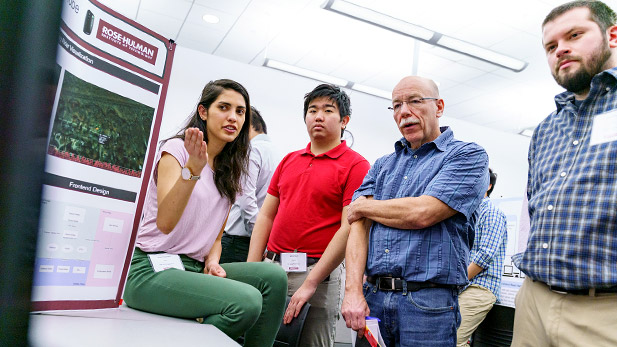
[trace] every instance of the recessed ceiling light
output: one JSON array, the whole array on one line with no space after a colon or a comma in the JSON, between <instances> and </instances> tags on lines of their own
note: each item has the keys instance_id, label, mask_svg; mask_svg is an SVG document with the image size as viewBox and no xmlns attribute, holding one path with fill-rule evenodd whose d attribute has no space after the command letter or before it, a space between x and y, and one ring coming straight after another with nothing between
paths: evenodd
<instances>
[{"instance_id":1,"label":"recessed ceiling light","mask_svg":"<svg viewBox=\"0 0 617 347\"><path fill-rule=\"evenodd\" d=\"M463 54L517 72L524 70L528 64L527 62L517 59L465 41L436 32L391 16L351 2L343 0L328 0L322 6L324 9L364 22L422 41L431 45L437 46Z\"/></svg>"},{"instance_id":2,"label":"recessed ceiling light","mask_svg":"<svg viewBox=\"0 0 617 347\"><path fill-rule=\"evenodd\" d=\"M266 59L262 65L264 66L290 73L320 81L329 83L345 87L349 82L346 80L325 74L320 73L315 71L309 70L292 65L269 59Z\"/></svg>"},{"instance_id":3,"label":"recessed ceiling light","mask_svg":"<svg viewBox=\"0 0 617 347\"><path fill-rule=\"evenodd\" d=\"M219 22L219 18L217 16L210 14L206 14L202 17L205 22L212 24L216 24Z\"/></svg>"},{"instance_id":4,"label":"recessed ceiling light","mask_svg":"<svg viewBox=\"0 0 617 347\"><path fill-rule=\"evenodd\" d=\"M383 90L373 87L360 84L356 83L355 83L351 86L351 90L352 89L365 93L374 95L383 98L390 100L391 100L391 92Z\"/></svg>"}]
</instances>

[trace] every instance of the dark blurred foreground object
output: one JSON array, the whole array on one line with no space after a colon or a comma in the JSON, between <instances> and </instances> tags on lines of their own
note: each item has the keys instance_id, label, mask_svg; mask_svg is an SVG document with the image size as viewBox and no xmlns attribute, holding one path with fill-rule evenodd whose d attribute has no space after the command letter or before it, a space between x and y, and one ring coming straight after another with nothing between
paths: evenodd
<instances>
[{"instance_id":1,"label":"dark blurred foreground object","mask_svg":"<svg viewBox=\"0 0 617 347\"><path fill-rule=\"evenodd\" d=\"M52 105L57 82L55 62L62 1L55 0L36 0L30 1L0 0L0 132L0 253L2 260L0 267L0 346L28 346L27 340L33 267L35 254L46 143Z\"/></svg>"},{"instance_id":2,"label":"dark blurred foreground object","mask_svg":"<svg viewBox=\"0 0 617 347\"><path fill-rule=\"evenodd\" d=\"M274 343L274 347L295 347L299 345L301 333L305 322L306 317L310 308L310 304L306 302L297 317L293 319L288 325L282 324L277 335ZM291 298L288 296L286 301L285 310L286 310Z\"/></svg>"},{"instance_id":3,"label":"dark blurred foreground object","mask_svg":"<svg viewBox=\"0 0 617 347\"><path fill-rule=\"evenodd\" d=\"M484 320L473 334L472 342L471 346L474 347L507 347L511 345L513 334L514 308L498 305L495 304Z\"/></svg>"}]
</instances>

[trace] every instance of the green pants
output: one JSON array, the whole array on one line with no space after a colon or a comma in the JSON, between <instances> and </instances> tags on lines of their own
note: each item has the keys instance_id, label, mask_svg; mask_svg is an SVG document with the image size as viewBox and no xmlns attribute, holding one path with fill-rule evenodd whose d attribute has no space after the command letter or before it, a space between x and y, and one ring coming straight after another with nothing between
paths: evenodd
<instances>
[{"instance_id":1,"label":"green pants","mask_svg":"<svg viewBox=\"0 0 617 347\"><path fill-rule=\"evenodd\" d=\"M154 273L146 253L136 248L133 257L124 292L124 300L129 307L153 313L189 319L204 318L203 323L212 324L233 339L245 335L245 346L271 346L281 324L286 299L287 283L287 275L279 265L264 263L234 263L221 265L227 273L227 278L222 278L203 274L204 264L183 255L181 259L186 270L169 269Z\"/></svg>"}]
</instances>

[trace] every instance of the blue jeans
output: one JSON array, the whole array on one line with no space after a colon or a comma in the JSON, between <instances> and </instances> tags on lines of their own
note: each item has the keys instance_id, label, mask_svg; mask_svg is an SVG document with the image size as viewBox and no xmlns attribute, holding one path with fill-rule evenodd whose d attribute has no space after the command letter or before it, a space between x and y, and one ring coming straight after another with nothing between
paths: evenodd
<instances>
[{"instance_id":1,"label":"blue jeans","mask_svg":"<svg viewBox=\"0 0 617 347\"><path fill-rule=\"evenodd\" d=\"M412 346L438 346L456 346L457 329L460 324L461 318L458 303L458 290L454 288L427 288L412 292L400 291L385 291L379 290L373 285L369 283L364 283L363 288L365 298L370 309L370 315L380 319L379 328L385 343L387 347Z\"/></svg>"}]
</instances>

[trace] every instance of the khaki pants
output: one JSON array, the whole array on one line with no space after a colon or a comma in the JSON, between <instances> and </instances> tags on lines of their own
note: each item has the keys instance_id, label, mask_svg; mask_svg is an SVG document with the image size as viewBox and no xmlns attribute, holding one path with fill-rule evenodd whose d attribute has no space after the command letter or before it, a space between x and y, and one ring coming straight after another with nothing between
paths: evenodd
<instances>
[{"instance_id":1,"label":"khaki pants","mask_svg":"<svg viewBox=\"0 0 617 347\"><path fill-rule=\"evenodd\" d=\"M612 347L617 346L617 293L599 294L594 297L583 295L562 294L551 291L547 285L526 278L515 299L516 308L515 312L513 346L527 346L531 347L544 346L557 346L561 347L576 346Z\"/></svg>"},{"instance_id":2,"label":"khaki pants","mask_svg":"<svg viewBox=\"0 0 617 347\"><path fill-rule=\"evenodd\" d=\"M465 289L458 298L461 316L461 324L457 330L457 346L460 347L466 346L469 339L474 332L484 319L493 306L496 301L495 295L488 289L479 285L473 284Z\"/></svg>"},{"instance_id":3,"label":"khaki pants","mask_svg":"<svg viewBox=\"0 0 617 347\"><path fill-rule=\"evenodd\" d=\"M319 284L314 294L309 301L311 307L306 318L300 340L299 346L304 347L330 347L334 346L334 342L336 330L336 323L339 317L341 302L341 281L344 270L342 263L330 274L329 279ZM314 268L315 264L308 267L306 272L298 273L292 272L288 273L288 288L287 295L292 296L299 289L310 272Z\"/></svg>"}]
</instances>

